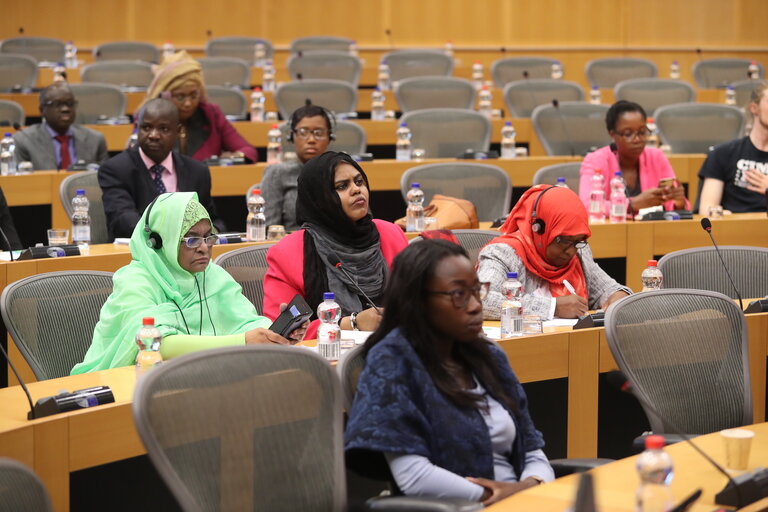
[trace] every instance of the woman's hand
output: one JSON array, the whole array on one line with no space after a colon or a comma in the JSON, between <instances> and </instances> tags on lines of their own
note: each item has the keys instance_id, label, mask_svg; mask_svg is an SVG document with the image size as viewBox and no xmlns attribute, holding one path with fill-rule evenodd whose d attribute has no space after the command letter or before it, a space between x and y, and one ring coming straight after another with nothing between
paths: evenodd
<instances>
[{"instance_id":1,"label":"woman's hand","mask_svg":"<svg viewBox=\"0 0 768 512\"><path fill-rule=\"evenodd\" d=\"M766 194L766 189L768 189L768 176L754 169L748 169L745 174L748 185L746 189L763 194Z\"/></svg>"},{"instance_id":2,"label":"woman's hand","mask_svg":"<svg viewBox=\"0 0 768 512\"><path fill-rule=\"evenodd\" d=\"M240 151L236 151L232 152L228 151L223 151L220 156L220 158L244 158L244 154Z\"/></svg>"},{"instance_id":3,"label":"woman's hand","mask_svg":"<svg viewBox=\"0 0 768 512\"><path fill-rule=\"evenodd\" d=\"M245 339L246 345L259 344L271 344L269 343L287 345L293 344L290 341L276 333L268 329L260 328L255 328L245 333Z\"/></svg>"},{"instance_id":4,"label":"woman's hand","mask_svg":"<svg viewBox=\"0 0 768 512\"><path fill-rule=\"evenodd\" d=\"M609 305L618 300L629 295L625 291L619 290L610 295L607 299L604 304L600 305L602 309L606 309Z\"/></svg>"},{"instance_id":5,"label":"woman's hand","mask_svg":"<svg viewBox=\"0 0 768 512\"><path fill-rule=\"evenodd\" d=\"M357 328L362 331L374 331L378 327L381 320L381 315L375 308L371 307L360 312L356 315L356 320ZM350 317L344 317L340 323L341 328L347 330L352 330ZM379 311L383 312L383 308L379 308Z\"/></svg>"},{"instance_id":6,"label":"woman's hand","mask_svg":"<svg viewBox=\"0 0 768 512\"><path fill-rule=\"evenodd\" d=\"M685 204L686 200L685 195L685 191L683 186L678 186L676 187L666 187L662 189L663 201L665 202L670 201L674 201L675 209L681 209L685 208Z\"/></svg>"},{"instance_id":7,"label":"woman's hand","mask_svg":"<svg viewBox=\"0 0 768 512\"><path fill-rule=\"evenodd\" d=\"M481 478L467 477L467 480L485 488L481 500L484 506L488 506L525 489L538 485L538 481L532 478L527 478L521 482L502 482Z\"/></svg>"},{"instance_id":8,"label":"woman's hand","mask_svg":"<svg viewBox=\"0 0 768 512\"><path fill-rule=\"evenodd\" d=\"M305 335L309 325L311 321L307 320L299 327L293 331L289 334L288 339L291 344L295 344L303 341ZM279 309L281 313L287 308L288 304L284 303L279 304Z\"/></svg>"},{"instance_id":9,"label":"woman's hand","mask_svg":"<svg viewBox=\"0 0 768 512\"><path fill-rule=\"evenodd\" d=\"M630 204L633 210L636 212L640 209L661 205L666 201L664 198L664 189L656 187L645 190L636 196L630 198Z\"/></svg>"},{"instance_id":10,"label":"woman's hand","mask_svg":"<svg viewBox=\"0 0 768 512\"><path fill-rule=\"evenodd\" d=\"M580 296L574 294L570 294L565 296L557 297L556 300L555 317L564 318L577 318L588 313L588 307L587 300Z\"/></svg>"}]
</instances>

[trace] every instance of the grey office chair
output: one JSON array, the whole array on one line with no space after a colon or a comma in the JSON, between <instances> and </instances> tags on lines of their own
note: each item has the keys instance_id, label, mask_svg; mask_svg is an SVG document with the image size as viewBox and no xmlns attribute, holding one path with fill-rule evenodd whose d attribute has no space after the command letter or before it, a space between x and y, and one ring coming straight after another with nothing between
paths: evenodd
<instances>
[{"instance_id":1,"label":"grey office chair","mask_svg":"<svg viewBox=\"0 0 768 512\"><path fill-rule=\"evenodd\" d=\"M25 37L8 38L0 42L0 53L10 53L27 55L33 58L40 63L55 63L64 62L66 44L62 41L57 39L45 37Z\"/></svg>"},{"instance_id":2,"label":"grey office chair","mask_svg":"<svg viewBox=\"0 0 768 512\"><path fill-rule=\"evenodd\" d=\"M446 55L440 50L418 49L408 49L406 50L397 50L387 53L382 57L382 61L388 65L390 73L390 78L392 82L416 76L450 76L453 71L454 63L452 58Z\"/></svg>"},{"instance_id":3,"label":"grey office chair","mask_svg":"<svg viewBox=\"0 0 768 512\"><path fill-rule=\"evenodd\" d=\"M400 122L406 122L412 134L412 147L424 149L427 158L455 158L469 149L478 152L488 151L490 143L491 129L491 123L485 116L475 111L466 109L434 108L408 112L401 117Z\"/></svg>"},{"instance_id":4,"label":"grey office chair","mask_svg":"<svg viewBox=\"0 0 768 512\"><path fill-rule=\"evenodd\" d=\"M400 186L403 200L414 182L420 183L425 196L425 204L429 203L436 193L468 200L474 204L479 222L492 221L510 212L512 184L508 175L502 168L492 165L473 163L452 162L421 165L408 169L401 177Z\"/></svg>"},{"instance_id":5,"label":"grey office chair","mask_svg":"<svg viewBox=\"0 0 768 512\"><path fill-rule=\"evenodd\" d=\"M89 202L89 212L91 220L91 244L107 243L111 241L108 234L106 215L104 211L101 188L98 182L98 171L96 170L78 172L71 174L62 180L60 187L60 198L63 207L68 217L71 218L74 212L71 202L78 189L84 189Z\"/></svg>"},{"instance_id":6,"label":"grey office chair","mask_svg":"<svg viewBox=\"0 0 768 512\"><path fill-rule=\"evenodd\" d=\"M495 238L501 235L498 231L494 230L464 229L454 229L452 232L459 242L460 245L467 251L469 258L473 263L477 262L479 253L485 245Z\"/></svg>"},{"instance_id":7,"label":"grey office chair","mask_svg":"<svg viewBox=\"0 0 768 512\"><path fill-rule=\"evenodd\" d=\"M580 174L581 162L572 162L570 163L565 163L549 165L541 168L537 170L533 177L533 185L543 184L556 185L558 177L565 177L568 188L578 194L579 192Z\"/></svg>"},{"instance_id":8,"label":"grey office chair","mask_svg":"<svg viewBox=\"0 0 768 512\"><path fill-rule=\"evenodd\" d=\"M47 492L39 477L30 469L18 461L3 456L0 460L0 512L13 512L28 511L53 512L53 507Z\"/></svg>"},{"instance_id":9,"label":"grey office chair","mask_svg":"<svg viewBox=\"0 0 768 512\"><path fill-rule=\"evenodd\" d=\"M329 52L342 52L349 53L351 48L355 43L355 41L347 38L330 36L308 36L295 39L291 42L290 51L293 55L302 52L312 52L316 51Z\"/></svg>"},{"instance_id":10,"label":"grey office chair","mask_svg":"<svg viewBox=\"0 0 768 512\"><path fill-rule=\"evenodd\" d=\"M724 270L721 262L714 248L707 246L674 251L665 255L659 260L658 267L663 273L663 288L685 288L705 290L721 293L736 300L737 296ZM721 246L720 251L726 266L734 280L736 287L744 298L756 298L768 295L768 249L761 247L739 246Z\"/></svg>"},{"instance_id":11,"label":"grey office chair","mask_svg":"<svg viewBox=\"0 0 768 512\"><path fill-rule=\"evenodd\" d=\"M222 86L217 86L206 86L206 91L209 102L218 105L224 114L228 116L236 116L244 119L248 111L248 100L241 90L237 88Z\"/></svg>"},{"instance_id":12,"label":"grey office chair","mask_svg":"<svg viewBox=\"0 0 768 512\"><path fill-rule=\"evenodd\" d=\"M542 105L535 108L531 115L532 123L541 142L548 155L567 155L574 156L583 155L595 149L610 143L610 137L605 128L605 118L609 105L594 105L583 102L560 102L557 108L550 104Z\"/></svg>"},{"instance_id":13,"label":"grey office chair","mask_svg":"<svg viewBox=\"0 0 768 512\"><path fill-rule=\"evenodd\" d=\"M693 66L693 74L695 82L699 88L723 88L732 83L744 80L748 78L748 69L752 61L750 59L728 58L716 58L714 59L706 59L696 62ZM761 63L757 62L760 80L765 78L765 68Z\"/></svg>"},{"instance_id":14,"label":"grey office chair","mask_svg":"<svg viewBox=\"0 0 768 512\"><path fill-rule=\"evenodd\" d=\"M206 85L215 85L244 88L248 88L250 83L251 73L249 62L240 58L234 57L205 57L198 60L201 65Z\"/></svg>"},{"instance_id":15,"label":"grey office chair","mask_svg":"<svg viewBox=\"0 0 768 512\"><path fill-rule=\"evenodd\" d=\"M365 153L367 145L367 132L358 124L351 121L336 121L333 130L335 140L330 142L327 150L342 152L352 155ZM289 122L284 122L280 127L282 135L282 144L283 152L295 152L296 149L294 143L290 142L288 138L290 127Z\"/></svg>"},{"instance_id":16,"label":"grey office chair","mask_svg":"<svg viewBox=\"0 0 768 512\"><path fill-rule=\"evenodd\" d=\"M9 126L17 125L24 126L26 120L24 110L19 104L14 101L6 100L0 100L0 121L7 122Z\"/></svg>"},{"instance_id":17,"label":"grey office chair","mask_svg":"<svg viewBox=\"0 0 768 512\"><path fill-rule=\"evenodd\" d=\"M679 103L696 102L696 93L693 87L687 82L678 80L655 78L638 78L621 81L614 88L615 99L631 101L640 104L646 112L648 116L652 116L656 109L662 106Z\"/></svg>"},{"instance_id":18,"label":"grey office chair","mask_svg":"<svg viewBox=\"0 0 768 512\"><path fill-rule=\"evenodd\" d=\"M80 124L93 124L105 119L118 118L124 115L126 110L127 99L123 91L117 85L91 83L69 84L72 92L78 102L76 122Z\"/></svg>"},{"instance_id":19,"label":"grey office chair","mask_svg":"<svg viewBox=\"0 0 768 512\"><path fill-rule=\"evenodd\" d=\"M154 74L152 69L152 65L148 62L137 60L105 60L96 62L84 66L81 71L81 79L83 83L87 83L91 82L112 84L120 87L124 90L146 90L154 78Z\"/></svg>"},{"instance_id":20,"label":"grey office chair","mask_svg":"<svg viewBox=\"0 0 768 512\"><path fill-rule=\"evenodd\" d=\"M499 59L493 62L491 66L491 74L495 86L499 88L503 88L509 83L526 79L527 72L527 79L550 79L552 72L552 66L559 62L557 59L544 57L511 57Z\"/></svg>"},{"instance_id":21,"label":"grey office chair","mask_svg":"<svg viewBox=\"0 0 768 512\"><path fill-rule=\"evenodd\" d=\"M585 73L590 86L596 86L602 88L613 88L618 82L629 79L636 78L654 78L658 76L658 70L656 64L648 59L628 57L620 57L616 58L602 58L589 61L586 66Z\"/></svg>"},{"instance_id":22,"label":"grey office chair","mask_svg":"<svg viewBox=\"0 0 768 512\"><path fill-rule=\"evenodd\" d=\"M715 292L686 289L665 289L629 296L611 305L606 311L605 324L608 344L615 360L632 385L634 394L640 398L654 434L673 434L675 429L668 425L673 424L684 433L703 434L752 423L752 405L745 317L739 306L728 297ZM651 404L661 417L655 415L646 405Z\"/></svg>"},{"instance_id":23,"label":"grey office chair","mask_svg":"<svg viewBox=\"0 0 768 512\"><path fill-rule=\"evenodd\" d=\"M18 91L18 92L30 90L36 83L38 72L37 62L34 58L27 55L7 54L0 53L0 91L5 92Z\"/></svg>"},{"instance_id":24,"label":"grey office chair","mask_svg":"<svg viewBox=\"0 0 768 512\"><path fill-rule=\"evenodd\" d=\"M116 60L138 60L151 63L158 63L160 60L160 53L157 47L151 43L136 41L115 41L101 44L94 48L93 53L95 61Z\"/></svg>"},{"instance_id":25,"label":"grey office chair","mask_svg":"<svg viewBox=\"0 0 768 512\"><path fill-rule=\"evenodd\" d=\"M356 88L359 82L362 66L360 59L348 53L336 51L312 51L307 53L295 54L289 57L287 63L287 68L292 80L309 79L326 79L341 80L349 83Z\"/></svg>"},{"instance_id":26,"label":"grey office chair","mask_svg":"<svg viewBox=\"0 0 768 512\"><path fill-rule=\"evenodd\" d=\"M569 101L583 101L584 95L582 87L577 83L564 80L556 80L549 78L521 80L508 82L504 88L503 95L505 103L512 117L530 118L534 108L540 105L551 104L554 99L560 102Z\"/></svg>"},{"instance_id":27,"label":"grey office chair","mask_svg":"<svg viewBox=\"0 0 768 512\"><path fill-rule=\"evenodd\" d=\"M669 144L673 153L707 153L710 147L735 139L743 133L745 120L743 112L737 107L720 104L704 103L684 103L663 106L656 110L653 116L656 122L663 143Z\"/></svg>"},{"instance_id":28,"label":"grey office chair","mask_svg":"<svg viewBox=\"0 0 768 512\"><path fill-rule=\"evenodd\" d=\"M357 90L349 83L341 80L321 79L309 79L298 82L292 82L280 84L275 92L274 99L282 119L289 119L293 111L304 105L308 98L314 105L320 105L337 114L354 112L357 104Z\"/></svg>"},{"instance_id":29,"label":"grey office chair","mask_svg":"<svg viewBox=\"0 0 768 512\"><path fill-rule=\"evenodd\" d=\"M222 37L210 39L205 46L205 52L207 57L233 57L241 59L247 62L249 67L253 65L254 61L256 45L260 43L264 46L265 54L265 58L269 59L273 59L273 45L269 40L255 37L244 37L234 36L232 37Z\"/></svg>"},{"instance_id":30,"label":"grey office chair","mask_svg":"<svg viewBox=\"0 0 768 512\"><path fill-rule=\"evenodd\" d=\"M765 82L761 80L756 80L748 79L746 80L742 80L729 84L733 87L736 97L736 107L745 108L751 101L751 96L753 91L757 89L757 87Z\"/></svg>"},{"instance_id":31,"label":"grey office chair","mask_svg":"<svg viewBox=\"0 0 768 512\"><path fill-rule=\"evenodd\" d=\"M395 96L400 109L404 113L422 109L435 108L449 108L474 109L476 91L472 83L466 79L447 76L445 77L415 77L403 79L396 83Z\"/></svg>"},{"instance_id":32,"label":"grey office chair","mask_svg":"<svg viewBox=\"0 0 768 512\"><path fill-rule=\"evenodd\" d=\"M243 289L243 293L254 305L259 313L263 313L263 299L264 295L263 280L267 270L266 253L275 243L263 243L246 247L222 253L213 262L226 270Z\"/></svg>"},{"instance_id":33,"label":"grey office chair","mask_svg":"<svg viewBox=\"0 0 768 512\"><path fill-rule=\"evenodd\" d=\"M98 321L101 308L112 291L112 273L99 271L69 271L44 273L22 279L6 286L0 297L0 311L7 330L12 339L38 380L52 379L67 376L75 365L82 361L91 343L94 327Z\"/></svg>"}]
</instances>

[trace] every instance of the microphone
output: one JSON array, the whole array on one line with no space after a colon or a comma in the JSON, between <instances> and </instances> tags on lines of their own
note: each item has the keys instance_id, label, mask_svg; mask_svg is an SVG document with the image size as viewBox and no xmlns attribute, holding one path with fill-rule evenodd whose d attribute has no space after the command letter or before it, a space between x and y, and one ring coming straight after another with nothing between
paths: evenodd
<instances>
[{"instance_id":1,"label":"microphone","mask_svg":"<svg viewBox=\"0 0 768 512\"><path fill-rule=\"evenodd\" d=\"M11 245L6 235L1 227L0 228L0 236L2 236L2 239L5 243L7 245L10 257L10 261L12 262L14 261L13 256L13 250Z\"/></svg>"},{"instance_id":2,"label":"microphone","mask_svg":"<svg viewBox=\"0 0 768 512\"><path fill-rule=\"evenodd\" d=\"M327 260L330 265L337 268L342 271L352 284L356 291L358 291L379 314L380 316L382 313L381 311L368 296L358 285L356 281L347 271L344 267L337 253L331 250L331 253L327 256Z\"/></svg>"},{"instance_id":3,"label":"microphone","mask_svg":"<svg viewBox=\"0 0 768 512\"><path fill-rule=\"evenodd\" d=\"M30 407L30 411L28 414L28 419L36 419L35 410L32 401L31 395L29 391L14 365L5 349L0 342L0 350L5 358L17 379L27 398Z\"/></svg>"},{"instance_id":4,"label":"microphone","mask_svg":"<svg viewBox=\"0 0 768 512\"><path fill-rule=\"evenodd\" d=\"M530 76L528 70L523 70L523 76L524 80L528 82L526 89L528 90L529 95L531 98L532 103L530 111L532 113L533 109L534 109L538 106L538 102L535 94L535 90L530 87ZM528 117L532 116L529 112Z\"/></svg>"},{"instance_id":5,"label":"microphone","mask_svg":"<svg viewBox=\"0 0 768 512\"><path fill-rule=\"evenodd\" d=\"M712 83L710 79L709 74L705 66L699 66L700 71L706 83L706 88L716 88L719 86ZM703 63L702 62L702 48L696 48L695 51L697 55L697 59L699 64Z\"/></svg>"},{"instance_id":6,"label":"microphone","mask_svg":"<svg viewBox=\"0 0 768 512\"><path fill-rule=\"evenodd\" d=\"M570 156L575 156L575 147L573 143L573 140L568 131L561 111L559 107L559 102L557 99L553 99L552 104L556 111L563 131L571 153Z\"/></svg>"},{"instance_id":7,"label":"microphone","mask_svg":"<svg viewBox=\"0 0 768 512\"><path fill-rule=\"evenodd\" d=\"M744 308L743 305L742 298L734 282L726 264L725 263L713 236L711 232L712 228L710 220L706 217L701 219L701 225L704 230L709 234L710 238L730 282L736 294L739 301L740 307L743 312Z\"/></svg>"},{"instance_id":8,"label":"microphone","mask_svg":"<svg viewBox=\"0 0 768 512\"><path fill-rule=\"evenodd\" d=\"M385 30L385 34L387 37L390 48L390 49L394 49L394 44L391 30L388 28L386 29Z\"/></svg>"}]
</instances>

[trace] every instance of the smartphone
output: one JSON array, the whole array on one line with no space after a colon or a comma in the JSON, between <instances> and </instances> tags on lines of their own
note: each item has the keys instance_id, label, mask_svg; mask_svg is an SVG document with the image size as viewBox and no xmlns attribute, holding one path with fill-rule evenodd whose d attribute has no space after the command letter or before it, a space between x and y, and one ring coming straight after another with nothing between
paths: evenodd
<instances>
[{"instance_id":1,"label":"smartphone","mask_svg":"<svg viewBox=\"0 0 768 512\"><path fill-rule=\"evenodd\" d=\"M660 180L659 181L658 187L661 188L675 187L676 182L675 178L664 178Z\"/></svg>"},{"instance_id":2,"label":"smartphone","mask_svg":"<svg viewBox=\"0 0 768 512\"><path fill-rule=\"evenodd\" d=\"M286 338L296 329L298 328L312 316L312 310L301 295L297 294L269 328L273 332L277 333Z\"/></svg>"}]
</instances>

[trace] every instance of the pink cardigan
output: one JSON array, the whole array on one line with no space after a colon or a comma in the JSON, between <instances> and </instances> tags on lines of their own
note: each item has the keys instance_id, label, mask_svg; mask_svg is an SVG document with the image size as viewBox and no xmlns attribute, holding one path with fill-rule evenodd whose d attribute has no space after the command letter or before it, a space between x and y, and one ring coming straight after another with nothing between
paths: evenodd
<instances>
[{"instance_id":1,"label":"pink cardigan","mask_svg":"<svg viewBox=\"0 0 768 512\"><path fill-rule=\"evenodd\" d=\"M198 108L201 109L209 124L206 128L209 130L208 135L203 144L192 156L195 160L203 161L213 156L218 156L224 151L241 151L247 159L254 163L258 161L258 157L256 149L243 138L226 118L218 106L214 104L200 101Z\"/></svg>"},{"instance_id":2,"label":"pink cardigan","mask_svg":"<svg viewBox=\"0 0 768 512\"><path fill-rule=\"evenodd\" d=\"M291 233L277 244L268 250L267 256L268 269L264 279L264 308L263 315L274 320L279 314L279 303L289 303L296 294L305 295L303 275L304 266L303 255L303 249L304 229ZM373 221L379 231L382 254L390 267L395 256L409 244L403 232L398 226L386 221L375 219ZM319 321L315 320L310 325L304 339L315 339Z\"/></svg>"},{"instance_id":3,"label":"pink cardigan","mask_svg":"<svg viewBox=\"0 0 768 512\"><path fill-rule=\"evenodd\" d=\"M608 211L610 199L610 179L614 176L615 172L620 170L617 155L612 151L610 146L606 146L586 155L580 169L579 195L586 208L589 209L590 187L590 181L595 169L601 169L605 180L606 211ZM657 187L660 180L666 178L676 178L675 173L665 155L660 149L646 147L640 155L639 164L639 175L641 191ZM669 201L664 204L664 210L675 210L674 201ZM685 208L690 208L687 199Z\"/></svg>"}]
</instances>

